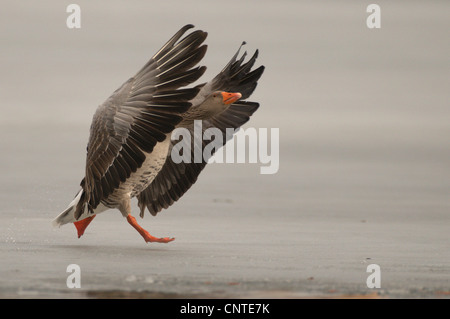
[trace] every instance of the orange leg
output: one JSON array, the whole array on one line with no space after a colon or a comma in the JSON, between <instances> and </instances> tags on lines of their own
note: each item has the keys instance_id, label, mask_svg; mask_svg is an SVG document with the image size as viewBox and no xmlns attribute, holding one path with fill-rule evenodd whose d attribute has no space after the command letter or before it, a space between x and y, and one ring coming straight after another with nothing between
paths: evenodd
<instances>
[{"instance_id":1,"label":"orange leg","mask_svg":"<svg viewBox=\"0 0 450 319\"><path fill-rule=\"evenodd\" d=\"M127 214L127 219L128 223L132 226L139 232L146 242L152 242L167 243L172 241L176 238L163 237L165 238L158 238L151 235L144 229L139 225L134 217L129 214L128 216Z\"/></svg>"},{"instance_id":2,"label":"orange leg","mask_svg":"<svg viewBox=\"0 0 450 319\"><path fill-rule=\"evenodd\" d=\"M97 215L93 215L82 220L74 222L75 227L77 228L78 238L79 238L83 235L85 230L89 224L94 218Z\"/></svg>"}]
</instances>

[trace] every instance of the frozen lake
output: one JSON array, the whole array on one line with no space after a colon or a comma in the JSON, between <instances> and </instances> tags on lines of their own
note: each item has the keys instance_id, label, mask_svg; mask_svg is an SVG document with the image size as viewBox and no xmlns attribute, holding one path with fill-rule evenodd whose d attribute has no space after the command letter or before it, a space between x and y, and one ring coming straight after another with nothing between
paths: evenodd
<instances>
[{"instance_id":1,"label":"frozen lake","mask_svg":"<svg viewBox=\"0 0 450 319\"><path fill-rule=\"evenodd\" d=\"M66 28L66 4L55 1L40 5L7 0L0 11L1 62L0 171L0 298L144 296L151 297L247 297L288 298L364 296L373 297L448 298L450 291L450 125L449 88L450 55L448 1L377 1L381 8L381 29L366 28L366 4L353 1L284 1L227 1L225 11L208 1L180 2L175 13L172 3L126 6L120 1L97 2L77 1L81 8L81 30ZM76 193L84 171L86 146L91 119L97 106L145 63L182 25L189 23L208 32L208 51L201 64L209 66L201 81L210 80L229 60L244 39L248 53L260 49L257 65L267 66L252 99L262 105L245 127L280 128L280 170L274 175L261 175L260 164L214 164L206 167L196 184L173 206L154 217L148 214L139 223L155 236L172 236L177 239L169 244L146 244L115 209L98 216L79 240L72 224L54 230L50 221L66 207ZM69 264L79 264L81 271L81 289L69 289L66 284ZM369 289L366 284L368 264L381 266L381 288ZM136 217L140 211L133 201L133 213Z\"/></svg>"}]
</instances>

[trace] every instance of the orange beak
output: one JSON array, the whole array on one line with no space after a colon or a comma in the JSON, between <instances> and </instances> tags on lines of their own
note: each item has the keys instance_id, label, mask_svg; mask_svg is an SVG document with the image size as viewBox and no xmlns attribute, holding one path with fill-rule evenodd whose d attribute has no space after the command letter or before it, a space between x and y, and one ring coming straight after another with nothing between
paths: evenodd
<instances>
[{"instance_id":1,"label":"orange beak","mask_svg":"<svg viewBox=\"0 0 450 319\"><path fill-rule=\"evenodd\" d=\"M227 104L225 105L231 104L235 102L243 96L239 93L236 93L222 92L223 100L224 104Z\"/></svg>"}]
</instances>

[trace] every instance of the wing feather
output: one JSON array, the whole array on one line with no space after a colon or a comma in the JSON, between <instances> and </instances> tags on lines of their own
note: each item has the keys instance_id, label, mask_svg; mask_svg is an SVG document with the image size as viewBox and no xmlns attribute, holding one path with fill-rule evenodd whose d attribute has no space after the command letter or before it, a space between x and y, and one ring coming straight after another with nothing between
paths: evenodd
<instances>
[{"instance_id":1,"label":"wing feather","mask_svg":"<svg viewBox=\"0 0 450 319\"><path fill-rule=\"evenodd\" d=\"M150 185L138 195L138 204L141 211L139 216L143 217L145 209L148 209L151 214L155 215L163 209L168 207L180 198L196 181L199 175L207 163L204 158L201 163L186 163L182 162L177 164L173 162L170 155L172 147L176 144L183 141L177 140L173 140L165 163L161 170ZM211 127L216 127L222 132L224 140L223 145L232 137L226 135L226 128L231 128L235 129L241 126L247 122L252 114L259 108L259 103L242 101L229 106L228 110L216 116L210 120L203 120L202 125L203 131ZM194 158L194 139L191 139L191 158ZM193 125L188 127L192 137L194 133ZM206 144L203 140L201 147L203 151Z\"/></svg>"},{"instance_id":2,"label":"wing feather","mask_svg":"<svg viewBox=\"0 0 450 319\"><path fill-rule=\"evenodd\" d=\"M165 164L161 170L150 185L138 195L138 204L141 211L139 216L143 217L146 208L154 216L163 209L168 207L180 198L196 181L199 175L206 165L205 159L200 163L186 163L182 162L178 164L173 162L170 155L173 145L182 142L181 140L172 141ZM241 47L246 43L244 42L229 62L215 78L206 84L196 86L201 90L194 99L197 106L200 103L213 92L218 90L236 92L242 93L242 99L247 99L253 92L257 86L257 82L264 71L264 66L251 70L259 53L257 49L252 57L245 63L246 52L238 59ZM225 111L209 120L203 120L202 125L203 130L213 127L217 128L223 133L223 145L232 137L226 135L226 128L230 128L237 129L248 121L250 117L258 108L259 104L255 102L242 101L233 104ZM194 158L194 148L197 147L202 147L202 152L206 144L203 140L202 146L194 145L194 139L191 139L191 158ZM193 135L193 124L189 128L192 137Z\"/></svg>"}]
</instances>

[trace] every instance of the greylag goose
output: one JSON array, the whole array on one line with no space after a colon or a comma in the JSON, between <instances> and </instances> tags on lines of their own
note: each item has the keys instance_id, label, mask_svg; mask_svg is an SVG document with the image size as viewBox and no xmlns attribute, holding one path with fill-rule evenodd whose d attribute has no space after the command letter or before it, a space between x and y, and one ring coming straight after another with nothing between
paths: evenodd
<instances>
[{"instance_id":1,"label":"greylag goose","mask_svg":"<svg viewBox=\"0 0 450 319\"><path fill-rule=\"evenodd\" d=\"M238 59L241 47L219 74L210 81L190 88L186 87L199 79L207 67L197 65L204 56L207 46L203 43L208 33L198 30L182 37L194 25L186 25L177 32L144 66L137 74L128 80L97 108L92 120L88 142L85 175L80 184L81 188L67 208L53 220L54 227L74 222L79 238L83 235L86 228L96 215L109 209L117 208L127 220L140 234L146 242L167 243L175 239L168 237L159 238L153 236L139 225L131 214L130 199L137 196L141 218L146 209L153 215L170 206L182 196L196 181L198 176L209 160L205 157L200 161L175 163L171 156L171 150L179 140L171 140L171 134L177 128L182 127L194 132L194 120L202 120L202 131L214 127L225 133L227 128L237 128L246 123L259 106L256 102L245 101L253 92L264 70L264 65L252 70L259 50L245 63L246 52ZM230 139L229 135L224 134L223 143ZM203 141L201 147L206 147Z\"/></svg>"}]
</instances>

